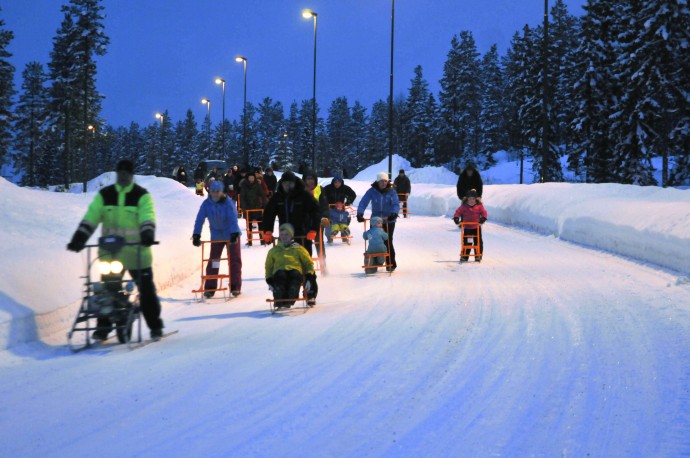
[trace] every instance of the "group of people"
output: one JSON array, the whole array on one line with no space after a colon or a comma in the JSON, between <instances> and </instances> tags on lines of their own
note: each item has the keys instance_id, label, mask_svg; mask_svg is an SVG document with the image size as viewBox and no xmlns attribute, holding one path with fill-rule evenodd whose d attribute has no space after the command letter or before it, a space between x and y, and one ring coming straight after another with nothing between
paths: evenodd
<instances>
[{"instance_id":1,"label":"group of people","mask_svg":"<svg viewBox=\"0 0 690 458\"><path fill-rule=\"evenodd\" d=\"M263 205L263 217L260 224L264 244L273 244L273 228L277 216L279 223L279 242L269 250L265 263L265 277L278 307L290 307L302 286L309 306L316 304L318 288L313 259L314 244L318 233L321 253L325 256L323 232L330 241L339 233L349 237L349 217L342 219L345 207L354 204L357 195L338 175L322 189L314 172L306 170L300 179L291 171L284 172L274 187L263 193L259 205ZM115 184L102 188L94 199L67 247L71 251L80 252L100 223L103 235L122 235L127 242L139 243L141 247L125 246L119 254L125 267L137 284L142 312L153 339L162 336L164 324L160 316L161 308L153 279L151 246L155 240L155 215L151 196L144 188L134 183L134 164L127 159L116 164L117 180ZM243 187L260 186L256 174L245 172L242 179L231 182L225 178L235 173L230 171L224 176L209 180L209 196L201 204L194 223L192 244L200 247L203 224L208 220L211 236L211 252L205 275L214 277L218 272L218 260L227 246L231 266L230 291L233 296L240 296L242 285L241 234L236 203L231 194L239 183L241 201ZM365 222L364 213L371 206L371 227L362 236L368 242L367 255L389 254L388 272L397 268L394 244L394 231L400 208L399 192L404 195L403 206L411 190L409 180L401 169L398 177L392 183L387 173L381 171L362 197L356 209L357 222ZM475 232L488 216L481 202L481 179L475 168L465 169L458 182L458 195L463 202L454 214L454 223L475 222ZM113 325L107 317L100 317L93 338L106 341ZM207 279L204 288L206 298L212 297L217 287L217 279ZM474 177L475 172L480 184L471 183L472 188L465 190L465 179ZM383 260L374 256L368 257L381 264ZM272 170L266 169L267 175L272 176Z\"/></svg>"}]
</instances>

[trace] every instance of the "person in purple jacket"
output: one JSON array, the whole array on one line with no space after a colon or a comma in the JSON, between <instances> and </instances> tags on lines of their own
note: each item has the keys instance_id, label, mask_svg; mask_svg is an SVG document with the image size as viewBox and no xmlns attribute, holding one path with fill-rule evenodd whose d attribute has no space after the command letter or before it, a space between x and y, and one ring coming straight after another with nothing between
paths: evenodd
<instances>
[{"instance_id":1,"label":"person in purple jacket","mask_svg":"<svg viewBox=\"0 0 690 458\"><path fill-rule=\"evenodd\" d=\"M214 180L210 185L209 196L201 205L196 218L192 238L194 246L201 246L201 233L204 222L208 218L210 228L211 240L229 240L230 273L231 279L230 289L233 296L237 296L241 293L242 279L242 266L240 237L241 233L238 222L237 210L233 199L227 197L223 192L223 182ZM226 245L225 243L212 243L209 262L206 269L206 275L217 275L219 270L218 262ZM207 279L203 288L212 290L217 288L217 279ZM207 298L213 297L215 291L208 291L203 294Z\"/></svg>"}]
</instances>

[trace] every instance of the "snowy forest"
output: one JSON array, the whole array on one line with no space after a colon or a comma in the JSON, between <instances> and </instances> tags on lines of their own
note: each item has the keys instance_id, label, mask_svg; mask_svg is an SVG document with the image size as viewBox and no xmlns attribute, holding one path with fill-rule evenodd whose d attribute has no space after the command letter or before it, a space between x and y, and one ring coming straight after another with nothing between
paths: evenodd
<instances>
[{"instance_id":1,"label":"snowy forest","mask_svg":"<svg viewBox=\"0 0 690 458\"><path fill-rule=\"evenodd\" d=\"M22 87L14 88L14 72L8 47L14 37L0 15L0 165L10 166L21 185L39 187L80 182L110 170L121 157L135 159L138 174L169 176L179 164L191 171L200 159L223 159L242 166L272 166L281 171L314 161L321 175L337 170L351 175L388 155L390 140L393 152L408 158L414 167L442 165L454 171L471 160L481 168L494 164L494 152L505 150L514 158L531 158L536 182L564 181L560 158L567 158L567 165L582 182L672 186L690 185L690 8L685 0L589 0L580 18L570 14L564 1L556 0L541 25L516 31L504 56L495 45L483 55L479 53L471 30L461 31L450 39L439 94L431 92L421 66L412 69L409 86L392 100L393 126L389 137L389 99L386 94L369 108L343 94L333 100L327 110L317 105L316 133L312 132L312 99L279 102L267 94L258 104L247 102L246 116L211 124L209 117L197 121L190 108L186 113L165 113L148 125L112 126L101 115L102 95L96 86L97 58L105 54L109 44L101 0L69 0L62 8L63 20L55 35L49 63L29 62L22 71ZM651 158L662 157L661 183L654 178ZM311 157L315 141L316 158Z\"/></svg>"}]
</instances>

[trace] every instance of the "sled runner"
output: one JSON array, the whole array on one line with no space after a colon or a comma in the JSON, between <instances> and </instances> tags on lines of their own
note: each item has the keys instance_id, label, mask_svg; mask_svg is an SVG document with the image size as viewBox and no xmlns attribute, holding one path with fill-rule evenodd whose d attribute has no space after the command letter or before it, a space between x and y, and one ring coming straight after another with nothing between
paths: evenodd
<instances>
[{"instance_id":1,"label":"sled runner","mask_svg":"<svg viewBox=\"0 0 690 458\"><path fill-rule=\"evenodd\" d=\"M460 263L467 262L473 250L476 263L481 262L483 254L481 249L482 225L478 223L470 222L461 222L457 225L461 228L461 244L459 256L460 256Z\"/></svg>"},{"instance_id":2,"label":"sled runner","mask_svg":"<svg viewBox=\"0 0 690 458\"><path fill-rule=\"evenodd\" d=\"M231 298L226 293L230 288L227 286L223 286L224 282L223 280L227 280L226 285L230 285L230 275L231 271L230 262L230 240L220 240L218 241L201 241L201 283L199 288L191 291L195 294L195 300L202 302L206 299L203 293L222 291L224 300L227 301ZM226 244L224 255L212 261L220 268L223 264L227 265L227 274L223 274L219 273L215 275L204 275L207 264L211 259L211 244L221 243ZM211 280L216 278L218 287L214 289L205 289L206 280ZM205 254L208 249L208 258ZM197 293L200 296L197 298Z\"/></svg>"},{"instance_id":3,"label":"sled runner","mask_svg":"<svg viewBox=\"0 0 690 458\"><path fill-rule=\"evenodd\" d=\"M111 326L106 329L98 326L97 322L98 318L108 318L113 324L119 343L130 343L132 339L132 331L136 324L137 342L142 342L141 321L141 312L138 292L134 293L134 279L124 280L124 266L118 259L118 254L124 246L137 246L137 257L141 260L141 244L137 242L126 242L122 236L104 236L99 238L97 244L85 245L87 252L86 273L84 277L84 289L81 303L72 327L67 336L69 348L75 353L94 346L95 342L91 335L93 331L111 331ZM92 276L92 272L97 266L101 276L97 282ZM97 248L103 253L92 258L92 248ZM137 279L140 285L141 279Z\"/></svg>"}]
</instances>

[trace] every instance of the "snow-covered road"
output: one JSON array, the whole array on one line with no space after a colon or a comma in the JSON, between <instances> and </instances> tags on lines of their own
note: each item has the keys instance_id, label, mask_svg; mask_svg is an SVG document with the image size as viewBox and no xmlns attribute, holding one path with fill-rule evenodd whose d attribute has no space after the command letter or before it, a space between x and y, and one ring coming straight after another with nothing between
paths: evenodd
<instances>
[{"instance_id":1,"label":"snow-covered road","mask_svg":"<svg viewBox=\"0 0 690 458\"><path fill-rule=\"evenodd\" d=\"M188 291L198 286L198 276L161 292L167 329L180 329L180 333L162 342L131 352L120 346L73 355L64 347L64 333L46 342L15 347L0 355L0 439L4 456L632 456L679 456L690 454L690 288L671 273L544 236L489 223L485 224L486 258L481 264L458 265L459 235L447 218L414 216L399 222L395 235L399 269L394 273L363 278L361 226L353 222L354 245L328 247L328 276L321 277L318 307L304 314L270 316L263 300L269 295L263 280L264 247L243 248L244 283L242 296L229 302L194 303Z\"/></svg>"}]
</instances>

